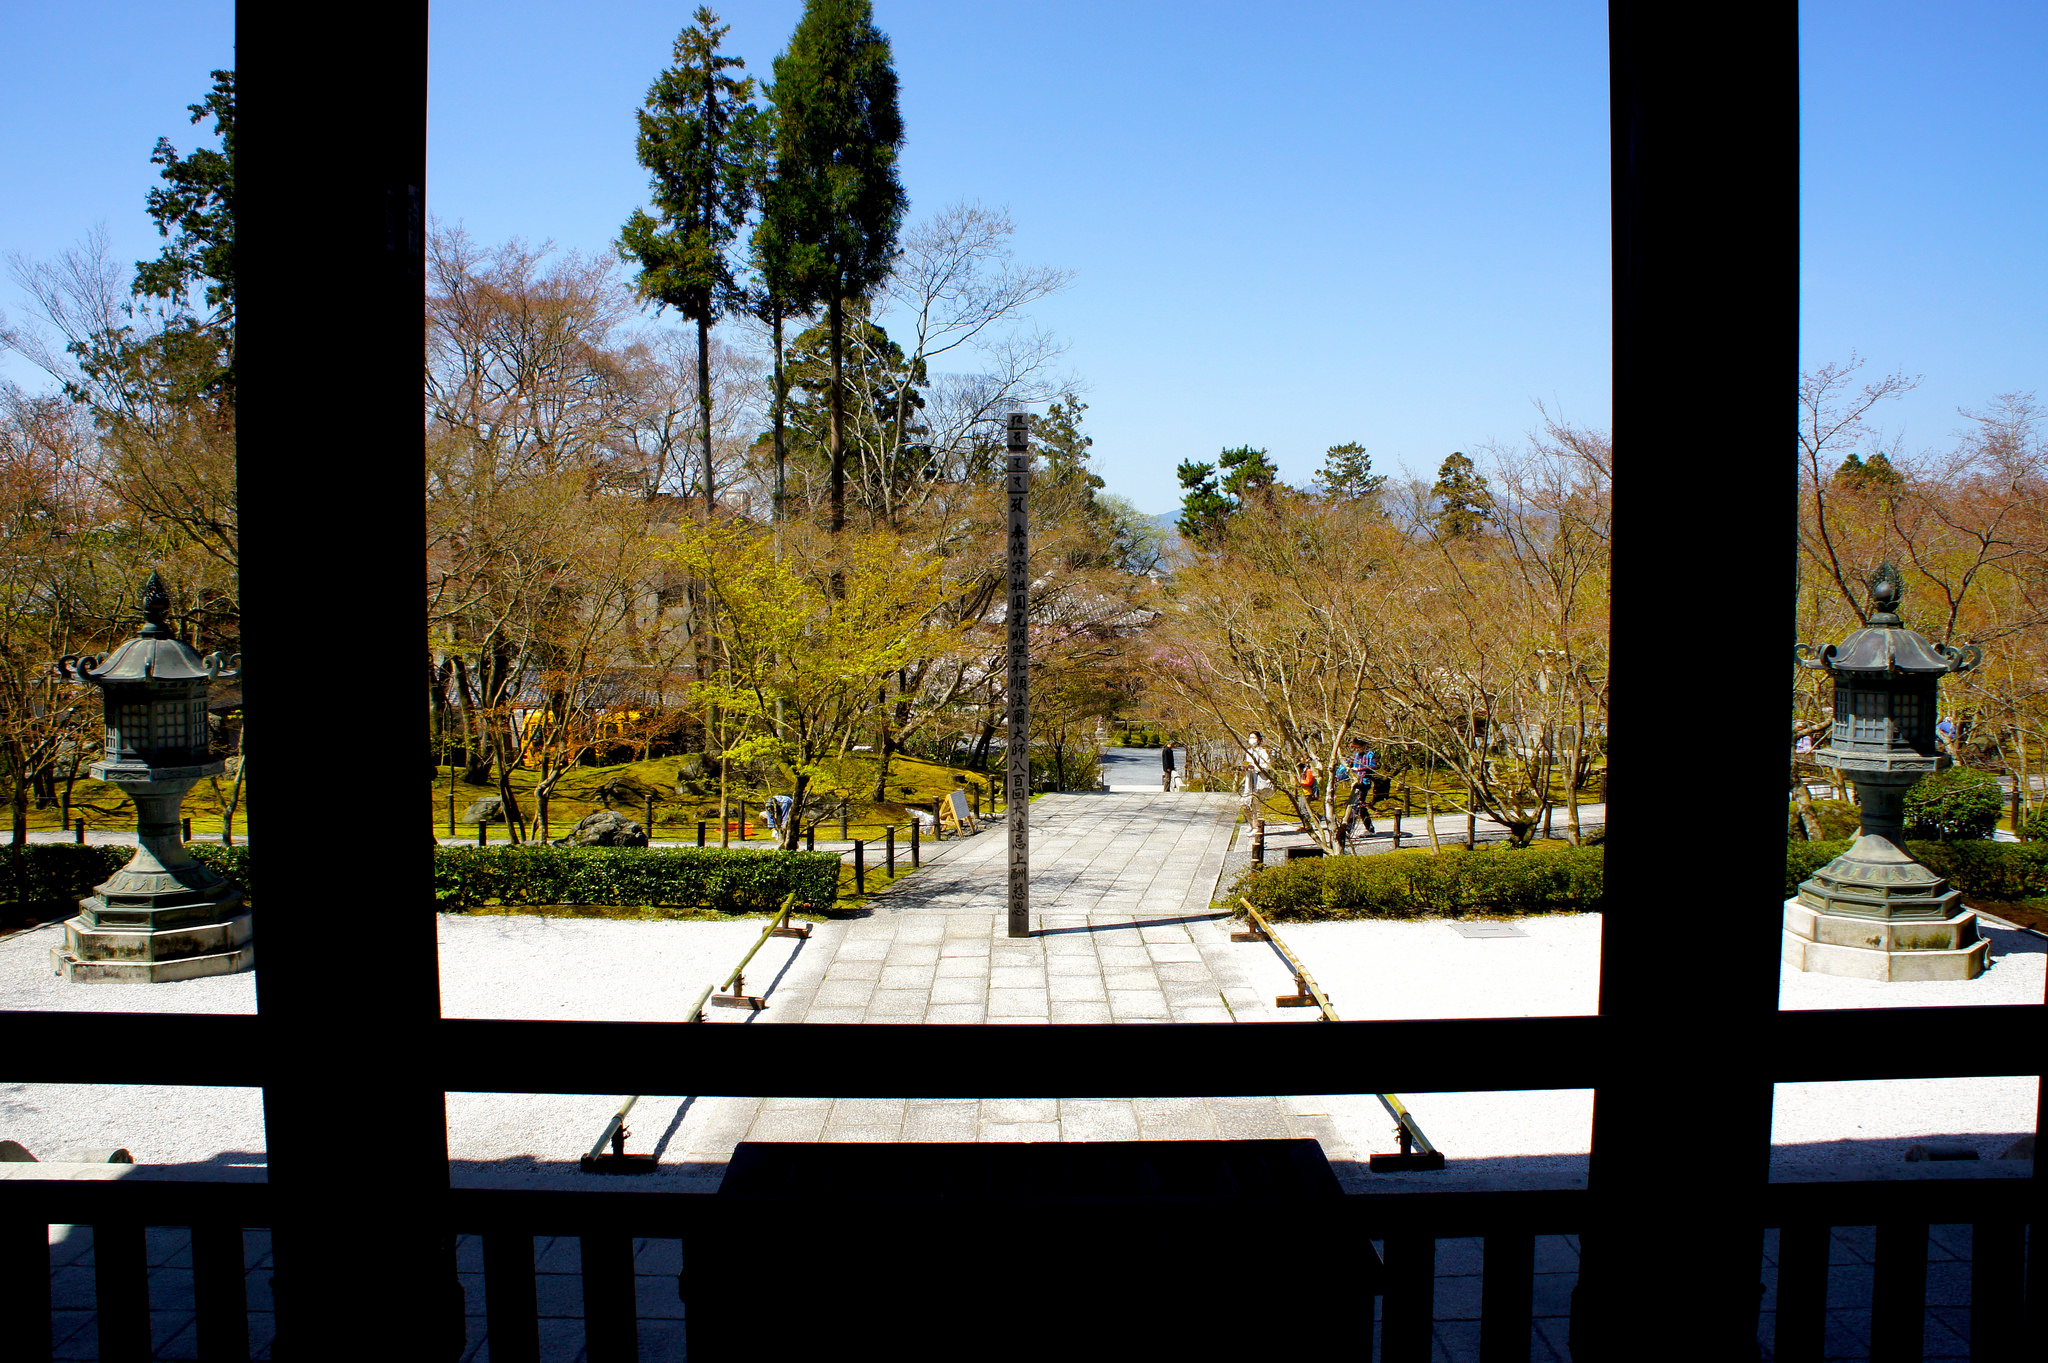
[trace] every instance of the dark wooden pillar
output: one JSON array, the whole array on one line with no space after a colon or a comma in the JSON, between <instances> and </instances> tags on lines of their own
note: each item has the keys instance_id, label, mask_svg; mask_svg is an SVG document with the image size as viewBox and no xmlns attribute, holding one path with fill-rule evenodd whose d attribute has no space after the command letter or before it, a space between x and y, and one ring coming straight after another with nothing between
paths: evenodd
<instances>
[{"instance_id":1,"label":"dark wooden pillar","mask_svg":"<svg viewBox=\"0 0 2048 1363\"><path fill-rule=\"evenodd\" d=\"M378 753L412 754L423 735L416 680L427 639L416 546L421 544L423 299L427 5L371 2L326 12L311 31L290 7L246 5L237 8L238 449L246 706L278 758L340 785ZM262 836L270 887L254 904L268 1161L276 1198L275 1267L279 1356L448 1358L460 1314L451 1247L441 1236L447 1185L444 1104L428 1046L439 1010L429 837L339 840L329 819L281 819Z\"/></svg>"},{"instance_id":2,"label":"dark wooden pillar","mask_svg":"<svg viewBox=\"0 0 2048 1363\"><path fill-rule=\"evenodd\" d=\"M1632 0L1610 3L1613 267L1614 587L1609 827L1600 1011L1615 1021L1596 1099L1589 1187L1595 1196L1573 1334L1576 1359L1752 1357L1760 1266L1759 1195L1767 1178L1772 1086L1758 1076L1776 998L1783 891L1783 784L1791 731L1787 674L1794 631L1796 472L1789 439L1798 370L1798 10L1791 0L1742 0L1703 14ZM1696 782L1695 805L1674 807L1664 786L1675 764ZM1694 907L1667 891L1680 866L1692 887L1714 886ZM1653 1343L1632 1331L1650 1301L1663 1321ZM1691 817L1711 800L1711 824Z\"/></svg>"}]
</instances>

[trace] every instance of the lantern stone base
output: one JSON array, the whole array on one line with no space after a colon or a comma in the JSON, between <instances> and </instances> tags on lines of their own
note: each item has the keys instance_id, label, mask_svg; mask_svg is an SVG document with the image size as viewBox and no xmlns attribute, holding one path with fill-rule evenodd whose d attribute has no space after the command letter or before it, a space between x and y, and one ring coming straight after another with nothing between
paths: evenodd
<instances>
[{"instance_id":1,"label":"lantern stone base","mask_svg":"<svg viewBox=\"0 0 2048 1363\"><path fill-rule=\"evenodd\" d=\"M65 922L65 946L51 949L52 972L70 982L167 982L240 972L254 966L251 915L247 911L227 920L151 931L119 930L95 926L82 915Z\"/></svg>"},{"instance_id":2,"label":"lantern stone base","mask_svg":"<svg viewBox=\"0 0 2048 1363\"><path fill-rule=\"evenodd\" d=\"M1802 971L1878 981L1968 980L1980 977L1985 967L1990 943L1979 935L1976 912L1967 910L1950 918L1935 920L1884 919L1819 912L1796 897L1785 902L1782 934L1782 960Z\"/></svg>"},{"instance_id":3,"label":"lantern stone base","mask_svg":"<svg viewBox=\"0 0 2048 1363\"><path fill-rule=\"evenodd\" d=\"M72 983L112 982L163 983L236 973L253 968L255 960L252 943L234 951L179 959L147 961L80 961L60 948L52 949L53 973Z\"/></svg>"}]
</instances>

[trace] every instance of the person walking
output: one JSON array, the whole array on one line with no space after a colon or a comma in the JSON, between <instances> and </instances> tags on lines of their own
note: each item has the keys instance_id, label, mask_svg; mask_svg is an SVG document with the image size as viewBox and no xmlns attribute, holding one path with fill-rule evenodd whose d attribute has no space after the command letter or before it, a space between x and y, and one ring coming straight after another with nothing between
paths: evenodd
<instances>
[{"instance_id":1,"label":"person walking","mask_svg":"<svg viewBox=\"0 0 2048 1363\"><path fill-rule=\"evenodd\" d=\"M1262 794L1274 789L1272 762L1272 756L1263 743L1263 735L1258 731L1252 731L1247 736L1245 753L1241 763L1244 773L1244 809L1248 818L1256 819L1260 817L1259 800Z\"/></svg>"},{"instance_id":2,"label":"person walking","mask_svg":"<svg viewBox=\"0 0 2048 1363\"><path fill-rule=\"evenodd\" d=\"M1176 769L1175 744L1169 740L1162 745L1162 792L1172 792Z\"/></svg>"},{"instance_id":3,"label":"person walking","mask_svg":"<svg viewBox=\"0 0 2048 1363\"><path fill-rule=\"evenodd\" d=\"M1319 773L1311 761L1303 760L1298 765L1296 781L1300 791L1305 817L1312 811L1319 788ZM1299 833L1307 833L1311 831L1309 824L1305 821L1293 831Z\"/></svg>"},{"instance_id":4,"label":"person walking","mask_svg":"<svg viewBox=\"0 0 2048 1363\"><path fill-rule=\"evenodd\" d=\"M1355 738L1350 741L1349 767L1352 781L1351 801L1346 820L1346 830L1361 822L1366 835L1376 835L1377 831L1372 815L1371 806L1378 796L1375 774L1378 764L1377 755L1362 739Z\"/></svg>"}]
</instances>

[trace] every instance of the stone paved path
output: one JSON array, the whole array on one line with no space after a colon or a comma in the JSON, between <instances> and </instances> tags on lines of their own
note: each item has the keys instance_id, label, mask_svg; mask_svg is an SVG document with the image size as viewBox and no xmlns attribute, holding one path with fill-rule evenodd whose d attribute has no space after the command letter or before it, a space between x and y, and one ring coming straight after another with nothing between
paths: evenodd
<instances>
[{"instance_id":1,"label":"stone paved path","mask_svg":"<svg viewBox=\"0 0 2048 1363\"><path fill-rule=\"evenodd\" d=\"M1209 905L1239 817L1234 795L1148 793L1049 794L1032 804L1033 937L1013 940L1006 935L1006 846L994 830L936 848L922 870L873 900L870 918L823 925L805 946L802 963L779 980L759 1023L1157 1023L1279 1020L1270 995L1250 984L1245 946L1229 942L1229 918ZM1236 1098L969 1100L728 1099L689 1138L691 1160L724 1162L736 1141L1015 1141L1317 1137L1334 1162L1353 1158L1315 1101L1256 1095Z\"/></svg>"}]
</instances>

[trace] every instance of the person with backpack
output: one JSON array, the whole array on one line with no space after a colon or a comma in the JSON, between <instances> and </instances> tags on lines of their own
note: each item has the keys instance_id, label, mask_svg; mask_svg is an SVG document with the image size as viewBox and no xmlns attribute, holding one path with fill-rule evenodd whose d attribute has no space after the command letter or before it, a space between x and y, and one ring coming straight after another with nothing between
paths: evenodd
<instances>
[{"instance_id":1,"label":"person with backpack","mask_svg":"<svg viewBox=\"0 0 2048 1363\"><path fill-rule=\"evenodd\" d=\"M1391 778L1381 774L1379 756L1376 750L1367 745L1364 751L1364 768L1372 787L1370 798L1371 803L1376 804L1389 796L1391 787Z\"/></svg>"},{"instance_id":2,"label":"person with backpack","mask_svg":"<svg viewBox=\"0 0 2048 1363\"><path fill-rule=\"evenodd\" d=\"M1380 796L1377 772L1379 761L1377 753L1364 740L1353 738L1351 745L1351 763L1353 775L1353 804L1367 835L1376 835L1377 831L1372 814L1372 806Z\"/></svg>"}]
</instances>

